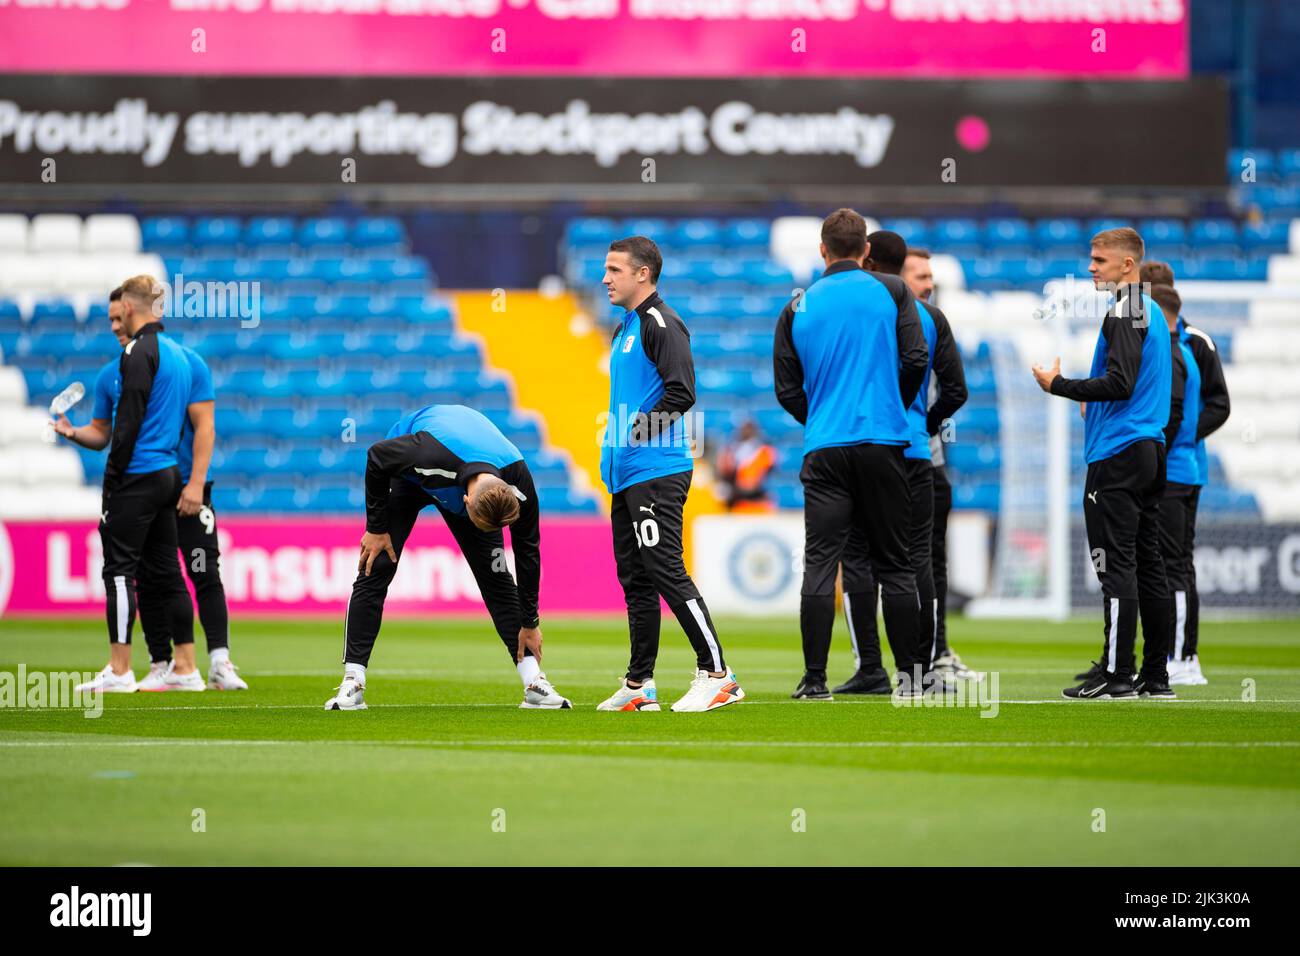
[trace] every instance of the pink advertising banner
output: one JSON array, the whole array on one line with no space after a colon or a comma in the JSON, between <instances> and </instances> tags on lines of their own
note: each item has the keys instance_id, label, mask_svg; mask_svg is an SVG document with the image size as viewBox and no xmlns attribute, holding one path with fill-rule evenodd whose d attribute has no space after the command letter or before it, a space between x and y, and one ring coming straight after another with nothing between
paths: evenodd
<instances>
[{"instance_id":1,"label":"pink advertising banner","mask_svg":"<svg viewBox=\"0 0 1300 956\"><path fill-rule=\"evenodd\" d=\"M728 76L1051 77L1181 78L1188 74L1188 0L0 0L0 73L384 75Z\"/></svg>"},{"instance_id":2,"label":"pink advertising banner","mask_svg":"<svg viewBox=\"0 0 1300 956\"><path fill-rule=\"evenodd\" d=\"M354 518L222 518L219 525L222 577L232 614L264 615L343 612L356 575L359 540L364 522ZM12 522L0 523L0 615L103 615L102 548L95 522ZM542 520L542 577L540 601L542 614L620 611L624 606L615 571L608 522L598 519ZM444 523L434 515L418 523L404 550L386 605L386 614L423 615L482 611L483 605L474 578Z\"/></svg>"}]
</instances>

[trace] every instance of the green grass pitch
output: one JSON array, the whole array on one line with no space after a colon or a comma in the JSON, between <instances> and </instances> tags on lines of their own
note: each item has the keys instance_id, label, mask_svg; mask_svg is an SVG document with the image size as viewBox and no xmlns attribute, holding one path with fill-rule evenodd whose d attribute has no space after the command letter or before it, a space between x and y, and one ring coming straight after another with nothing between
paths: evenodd
<instances>
[{"instance_id":1,"label":"green grass pitch","mask_svg":"<svg viewBox=\"0 0 1300 956\"><path fill-rule=\"evenodd\" d=\"M481 620L386 621L371 664L367 712L327 713L321 709L342 672L339 621L235 621L233 655L251 686L250 692L109 696L98 720L73 710L0 708L0 864L619 864L1300 865L1300 621L1204 623L1205 687L1179 688L1180 701L1062 702L1059 691L1098 652L1100 625L951 620L952 643L971 665L999 673L1000 704L995 718L969 708L896 709L887 698L792 703L788 697L802 669L795 621L720 621L728 658L749 695L744 703L709 714L673 715L665 705L685 690L693 664L684 635L666 618L658 678L665 711L657 714L596 713L593 706L614 688L627 654L622 620L546 620L546 670L575 711L520 711L518 678L484 616ZM107 651L100 621L0 621L0 671L90 671L102 666ZM831 679L845 678L852 666L845 634L838 632ZM141 642L136 642L137 676L147 667Z\"/></svg>"}]
</instances>

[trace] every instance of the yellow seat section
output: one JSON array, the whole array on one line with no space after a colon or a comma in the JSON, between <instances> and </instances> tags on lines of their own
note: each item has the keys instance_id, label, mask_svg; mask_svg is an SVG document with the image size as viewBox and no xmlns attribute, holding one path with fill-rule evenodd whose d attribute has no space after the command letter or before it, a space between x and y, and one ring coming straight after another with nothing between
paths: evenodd
<instances>
[{"instance_id":1,"label":"yellow seat section","mask_svg":"<svg viewBox=\"0 0 1300 956\"><path fill-rule=\"evenodd\" d=\"M451 292L461 332L480 336L489 365L512 376L517 408L539 413L545 423L545 442L554 450L567 451L608 513L609 499L600 476L600 441L603 417L609 402L608 353L611 329L600 327L570 293L548 296L531 289ZM710 487L704 487L698 470L686 508L684 551L689 568L691 553L689 543L691 521L695 515L723 511L723 506Z\"/></svg>"}]
</instances>

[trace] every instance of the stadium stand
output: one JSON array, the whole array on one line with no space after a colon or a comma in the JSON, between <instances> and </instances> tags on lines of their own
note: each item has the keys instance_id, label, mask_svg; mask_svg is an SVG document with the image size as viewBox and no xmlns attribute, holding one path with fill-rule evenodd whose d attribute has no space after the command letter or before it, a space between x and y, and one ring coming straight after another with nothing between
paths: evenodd
<instances>
[{"instance_id":1,"label":"stadium stand","mask_svg":"<svg viewBox=\"0 0 1300 956\"><path fill-rule=\"evenodd\" d=\"M1280 364L1300 360L1300 329L1296 283L1300 283L1300 222L1286 217L1300 208L1261 207L1258 195L1269 186L1250 185L1237 198L1243 214L1237 219L1147 219L1136 224L1148 242L1148 257L1169 261L1177 274L1188 321L1212 334L1222 352L1235 403L1231 427L1210 440L1211 476L1202 507L1221 515L1260 516L1273 521L1300 516L1300 501L1291 491L1300 472L1300 426L1277 399L1300 396L1294 377L1283 374ZM657 240L666 254L661 289L692 328L706 448L725 442L742 421L753 417L782 456L770 482L781 507L801 507L799 427L778 407L772 394L771 334L775 319L803 278L791 273L785 231L759 219L581 219L571 220L564 238L561 269L571 286L586 296L595 315L606 315L603 297L592 293L602 275L605 249L612 238L641 233ZM1075 276L1074 294L1092 296L1086 257L1089 236L1122 223L1107 219L1052 218L1035 221L1013 218L882 219L883 226L939 253L932 261L937 281L936 301L948 315L964 352L970 399L955 418L957 441L947 449L956 508L997 512L1003 475L997 377L989 348L1002 340L1014 344L1025 376L1032 362L1051 360L1054 344L1034 315L1044 309L1044 292L1060 288L1054 280ZM1074 315L1063 365L1069 374L1082 374L1089 365L1098 329L1095 315L1081 308ZM1268 170L1284 170L1300 190L1300 151L1290 151L1264 163ZM1084 474L1079 456L1072 456L1072 504L1079 509ZM1082 447L1082 422L1073 415L1071 444ZM1266 444L1237 440L1240 429L1270 439Z\"/></svg>"},{"instance_id":2,"label":"stadium stand","mask_svg":"<svg viewBox=\"0 0 1300 956\"><path fill-rule=\"evenodd\" d=\"M8 473L0 474L3 517L96 515L104 455L44 440L49 400L69 383L80 379L90 391L99 368L118 353L106 318L107 292L130 274L149 273L173 282L176 317L167 319L169 331L201 353L212 368L218 396L214 504L220 511L341 512L361 509L365 450L414 402L466 403L484 411L527 456L545 507L552 512L596 513L597 501L574 482L569 457L547 446L541 422L516 407L509 378L485 366L479 340L461 333L425 259L411 255L403 224L395 218L194 217L38 216L31 220L15 215L0 218L0 445L22 448L23 454L0 456ZM70 417L78 424L88 421L90 401L83 401Z\"/></svg>"}]
</instances>

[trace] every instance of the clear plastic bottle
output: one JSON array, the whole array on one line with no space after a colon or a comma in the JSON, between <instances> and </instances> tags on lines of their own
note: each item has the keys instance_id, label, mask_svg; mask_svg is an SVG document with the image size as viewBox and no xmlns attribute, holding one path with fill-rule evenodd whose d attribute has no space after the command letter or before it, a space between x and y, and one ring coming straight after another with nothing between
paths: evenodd
<instances>
[{"instance_id":1,"label":"clear plastic bottle","mask_svg":"<svg viewBox=\"0 0 1300 956\"><path fill-rule=\"evenodd\" d=\"M85 396L85 386L79 381L74 381L52 400L50 407L50 414L54 419L65 414Z\"/></svg>"}]
</instances>

